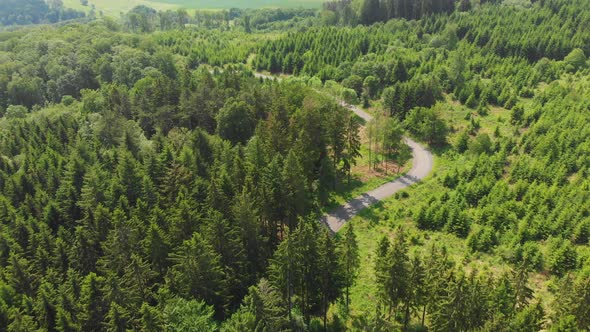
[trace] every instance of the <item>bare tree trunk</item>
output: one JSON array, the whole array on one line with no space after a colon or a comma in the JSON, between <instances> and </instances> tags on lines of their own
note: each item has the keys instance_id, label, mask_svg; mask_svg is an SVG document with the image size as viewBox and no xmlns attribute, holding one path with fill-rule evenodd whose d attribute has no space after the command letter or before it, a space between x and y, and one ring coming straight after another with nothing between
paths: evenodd
<instances>
[{"instance_id":1,"label":"bare tree trunk","mask_svg":"<svg viewBox=\"0 0 590 332\"><path fill-rule=\"evenodd\" d=\"M385 163L385 175L387 175L388 171L388 149L385 149L385 153L384 157Z\"/></svg>"}]
</instances>

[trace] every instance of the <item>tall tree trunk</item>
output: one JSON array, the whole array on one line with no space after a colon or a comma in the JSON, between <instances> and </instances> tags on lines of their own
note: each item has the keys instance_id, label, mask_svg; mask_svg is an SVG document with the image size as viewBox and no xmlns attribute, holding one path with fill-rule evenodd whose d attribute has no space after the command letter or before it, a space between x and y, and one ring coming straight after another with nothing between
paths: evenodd
<instances>
[{"instance_id":1,"label":"tall tree trunk","mask_svg":"<svg viewBox=\"0 0 590 332\"><path fill-rule=\"evenodd\" d=\"M291 288L291 269L289 266L288 271L287 282L288 306L288 313L289 323L293 328L292 323L293 323L292 316L292 307Z\"/></svg>"},{"instance_id":2,"label":"tall tree trunk","mask_svg":"<svg viewBox=\"0 0 590 332\"><path fill-rule=\"evenodd\" d=\"M337 183L336 168L337 165L336 156L334 157L333 166L334 177L333 184L333 189L335 192Z\"/></svg>"},{"instance_id":3,"label":"tall tree trunk","mask_svg":"<svg viewBox=\"0 0 590 332\"><path fill-rule=\"evenodd\" d=\"M369 167L371 170L372 166L372 140L371 129L367 128L368 132L369 140L369 148L368 146L369 152Z\"/></svg>"},{"instance_id":4,"label":"tall tree trunk","mask_svg":"<svg viewBox=\"0 0 590 332\"><path fill-rule=\"evenodd\" d=\"M323 296L324 300L324 315L323 319L324 331L327 331L327 317L328 303L327 296L325 295Z\"/></svg>"},{"instance_id":5,"label":"tall tree trunk","mask_svg":"<svg viewBox=\"0 0 590 332\"><path fill-rule=\"evenodd\" d=\"M408 322L409 324L410 306L410 301L408 300L405 305L405 309L404 324L404 330L407 330Z\"/></svg>"},{"instance_id":6,"label":"tall tree trunk","mask_svg":"<svg viewBox=\"0 0 590 332\"><path fill-rule=\"evenodd\" d=\"M387 175L388 171L388 159L389 153L388 149L385 149L385 153L386 152L384 156L385 164L385 175Z\"/></svg>"}]
</instances>

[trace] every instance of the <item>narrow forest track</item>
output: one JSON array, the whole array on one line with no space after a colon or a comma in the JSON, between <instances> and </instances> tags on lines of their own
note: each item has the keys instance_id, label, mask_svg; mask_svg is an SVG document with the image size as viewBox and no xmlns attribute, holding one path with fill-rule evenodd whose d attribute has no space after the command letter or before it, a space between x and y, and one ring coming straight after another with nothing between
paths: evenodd
<instances>
[{"instance_id":1,"label":"narrow forest track","mask_svg":"<svg viewBox=\"0 0 590 332\"><path fill-rule=\"evenodd\" d=\"M412 163L413 167L408 173L393 181L387 183L373 190L369 191L350 201L338 207L331 212L323 216L321 220L333 233L337 233L346 223L364 209L392 196L399 191L403 189L419 182L429 174L433 168L433 157L431 152L422 145L407 137L404 137L405 142L412 150L413 156ZM358 107L340 101L340 104L353 112L358 116L367 122L372 120L372 116ZM259 78L281 80L281 78L255 72L255 76Z\"/></svg>"}]
</instances>

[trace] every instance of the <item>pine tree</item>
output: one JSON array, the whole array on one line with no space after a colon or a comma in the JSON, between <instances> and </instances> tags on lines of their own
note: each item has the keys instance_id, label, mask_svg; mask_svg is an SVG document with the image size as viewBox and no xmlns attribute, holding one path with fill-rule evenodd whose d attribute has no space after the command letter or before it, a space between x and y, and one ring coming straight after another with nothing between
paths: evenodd
<instances>
[{"instance_id":1,"label":"pine tree","mask_svg":"<svg viewBox=\"0 0 590 332\"><path fill-rule=\"evenodd\" d=\"M293 229L296 227L298 218L306 213L307 205L307 193L305 185L306 181L304 175L302 167L293 150L291 150L285 160L282 173L282 177L283 189L285 194L286 222L289 228Z\"/></svg>"},{"instance_id":2,"label":"pine tree","mask_svg":"<svg viewBox=\"0 0 590 332\"><path fill-rule=\"evenodd\" d=\"M9 258L9 264L6 270L6 274L9 285L13 288L16 293L27 295L31 297L34 295L35 287L35 280L31 270L31 267L29 261L18 253L12 252Z\"/></svg>"},{"instance_id":3,"label":"pine tree","mask_svg":"<svg viewBox=\"0 0 590 332\"><path fill-rule=\"evenodd\" d=\"M263 165L263 171L261 181L261 186L256 189L260 191L259 196L260 203L262 207L262 216L265 227L265 235L269 240L269 245L274 246L278 245L279 241L279 221L281 224L287 219L286 198L286 192L287 188L283 185L282 167L282 160L279 154L265 167ZM281 235L283 235L283 228L280 228ZM255 181L254 177L252 180Z\"/></svg>"},{"instance_id":4,"label":"pine tree","mask_svg":"<svg viewBox=\"0 0 590 332\"><path fill-rule=\"evenodd\" d=\"M151 222L145 238L142 242L143 251L148 259L153 268L158 274L160 281L163 277L169 264L168 257L170 250L170 246L168 237L164 232L155 222Z\"/></svg>"},{"instance_id":5,"label":"pine tree","mask_svg":"<svg viewBox=\"0 0 590 332\"><path fill-rule=\"evenodd\" d=\"M245 294L246 285L253 283L253 276L248 274L249 269L245 249L240 237L242 230L235 224L230 222L226 219L217 211L209 211L210 216L205 233L207 240L213 247L220 258L220 265L224 268L226 277L225 291L230 298L231 309L237 306Z\"/></svg>"},{"instance_id":6,"label":"pine tree","mask_svg":"<svg viewBox=\"0 0 590 332\"><path fill-rule=\"evenodd\" d=\"M389 267L388 256L390 249L391 244L387 237L383 236L379 242L375 254L375 270L377 289L377 295L379 299L379 304L384 308L388 300L389 293L389 289L391 282L391 276L389 272Z\"/></svg>"},{"instance_id":7,"label":"pine tree","mask_svg":"<svg viewBox=\"0 0 590 332\"><path fill-rule=\"evenodd\" d=\"M33 317L24 312L18 308L13 308L10 311L10 315L11 323L7 327L6 332L20 332L24 331L29 332L38 331L38 326L35 322Z\"/></svg>"},{"instance_id":8,"label":"pine tree","mask_svg":"<svg viewBox=\"0 0 590 332\"><path fill-rule=\"evenodd\" d=\"M152 290L156 274L151 268L150 264L136 254L131 255L129 265L124 268L124 273L121 279L122 290L124 294L125 302L126 307L138 310L142 303L148 302L152 300Z\"/></svg>"},{"instance_id":9,"label":"pine tree","mask_svg":"<svg viewBox=\"0 0 590 332\"><path fill-rule=\"evenodd\" d=\"M249 311L254 313L257 324L256 324L261 330L276 331L287 329L289 325L287 318L287 313L284 307L279 293L265 278L261 279L257 285L250 288L249 295L245 298L244 303L247 307Z\"/></svg>"},{"instance_id":10,"label":"pine tree","mask_svg":"<svg viewBox=\"0 0 590 332\"><path fill-rule=\"evenodd\" d=\"M385 121L382 138L383 140L382 144L384 152L385 174L387 174L387 167L389 159L395 154L399 154L405 145L403 141L403 130L398 120L394 118L386 118ZM401 160L397 160L398 164L401 164Z\"/></svg>"},{"instance_id":11,"label":"pine tree","mask_svg":"<svg viewBox=\"0 0 590 332\"><path fill-rule=\"evenodd\" d=\"M343 271L346 301L346 310L348 311L350 302L349 295L350 287L353 285L358 274L358 270L360 266L360 260L358 244L356 239L356 235L354 231L353 224L349 223L344 234L343 238L340 243L340 249L339 254L341 258L341 263Z\"/></svg>"},{"instance_id":12,"label":"pine tree","mask_svg":"<svg viewBox=\"0 0 590 332\"><path fill-rule=\"evenodd\" d=\"M347 144L347 136L345 118L343 115L343 110L335 105L331 105L328 110L328 126L327 131L328 141L331 148L332 166L332 170L337 170L342 160L345 159L344 155ZM336 189L336 183L338 176L334 178L333 189Z\"/></svg>"},{"instance_id":13,"label":"pine tree","mask_svg":"<svg viewBox=\"0 0 590 332\"><path fill-rule=\"evenodd\" d=\"M410 290L408 286L410 274L410 269L408 253L408 247L405 238L405 234L401 228L399 228L387 256L387 272L389 275L389 282L386 289L387 293L387 299L389 306L389 314L394 313L394 317L396 316L399 305L407 298L407 294Z\"/></svg>"},{"instance_id":14,"label":"pine tree","mask_svg":"<svg viewBox=\"0 0 590 332\"><path fill-rule=\"evenodd\" d=\"M222 292L225 288L225 276L220 261L220 257L209 243L198 233L194 233L191 239L184 241L174 253L170 255L170 259L173 265L169 270L167 278L167 282L172 290L185 296L206 301L208 303L214 305L217 313L223 313L226 302Z\"/></svg>"},{"instance_id":15,"label":"pine tree","mask_svg":"<svg viewBox=\"0 0 590 332\"><path fill-rule=\"evenodd\" d=\"M516 270L512 272L512 279L514 292L513 313L519 311L528 306L529 302L533 297L533 290L528 286L529 272L526 266L522 265Z\"/></svg>"},{"instance_id":16,"label":"pine tree","mask_svg":"<svg viewBox=\"0 0 590 332\"><path fill-rule=\"evenodd\" d=\"M214 309L203 301L191 300L186 300L181 298L177 298L167 302L164 308L164 319L166 323L166 328L173 331L185 331L189 332L212 331L217 330L217 324L213 318L214 314Z\"/></svg>"},{"instance_id":17,"label":"pine tree","mask_svg":"<svg viewBox=\"0 0 590 332\"><path fill-rule=\"evenodd\" d=\"M316 221L302 221L294 234L295 242L295 249L299 254L299 260L294 266L296 271L295 276L299 277L296 282L295 293L298 299L297 303L301 310L306 322L309 323L312 313L321 308L322 292L320 281L319 269L320 257L318 245L319 234Z\"/></svg>"},{"instance_id":18,"label":"pine tree","mask_svg":"<svg viewBox=\"0 0 590 332\"><path fill-rule=\"evenodd\" d=\"M112 222L113 226L109 232L107 239L103 244L103 250L104 254L99 260L99 264L104 275L111 274L121 277L124 273L125 268L130 262L130 258L136 244L132 234L133 232L130 223L125 214L121 209L116 209L113 214L113 218Z\"/></svg>"},{"instance_id":19,"label":"pine tree","mask_svg":"<svg viewBox=\"0 0 590 332\"><path fill-rule=\"evenodd\" d=\"M568 274L559 282L555 305L554 304L555 315L553 319L561 324L567 325L567 320L570 320L581 329L586 329L590 327L590 319L587 317L590 311L589 307L590 301L590 277L584 276L580 277L577 281L571 274Z\"/></svg>"},{"instance_id":20,"label":"pine tree","mask_svg":"<svg viewBox=\"0 0 590 332\"><path fill-rule=\"evenodd\" d=\"M127 311L122 307L115 303L111 303L109 312L106 316L105 326L107 332L126 332L128 329L129 319L129 315Z\"/></svg>"},{"instance_id":21,"label":"pine tree","mask_svg":"<svg viewBox=\"0 0 590 332\"><path fill-rule=\"evenodd\" d=\"M318 266L320 277L319 276L320 290L322 297L322 307L324 330L327 330L327 317L329 305L339 297L340 295L343 284L341 267L336 252L336 248L331 235L328 231L324 229L323 234L318 234L320 238L318 245L318 254L319 262Z\"/></svg>"},{"instance_id":22,"label":"pine tree","mask_svg":"<svg viewBox=\"0 0 590 332\"><path fill-rule=\"evenodd\" d=\"M514 318L510 323L509 329L513 331L541 331L543 327L545 313L540 301L536 302L536 303L529 305L522 310L518 312Z\"/></svg>"},{"instance_id":23,"label":"pine tree","mask_svg":"<svg viewBox=\"0 0 590 332\"><path fill-rule=\"evenodd\" d=\"M466 315L467 307L466 295L468 294L467 289L467 284L465 276L459 271L459 275L450 280L448 294L441 298L440 302L436 304L432 313L432 327L433 331L467 331L468 321Z\"/></svg>"},{"instance_id":24,"label":"pine tree","mask_svg":"<svg viewBox=\"0 0 590 332\"><path fill-rule=\"evenodd\" d=\"M73 332L80 331L80 326L76 324L72 318L70 313L61 308L58 308L57 312L56 323L56 331L63 332Z\"/></svg>"},{"instance_id":25,"label":"pine tree","mask_svg":"<svg viewBox=\"0 0 590 332\"><path fill-rule=\"evenodd\" d=\"M281 294L285 304L288 315L289 322L292 323L292 299L294 291L294 286L299 278L295 265L299 262L301 257L295 242L295 234L287 230L285 237L276 250L270 262L269 270L270 280L272 284Z\"/></svg>"},{"instance_id":26,"label":"pine tree","mask_svg":"<svg viewBox=\"0 0 590 332\"><path fill-rule=\"evenodd\" d=\"M404 329L407 329L411 318L411 314L417 311L419 307L425 303L426 295L424 282L425 280L425 270L423 264L418 256L416 256L411 260L406 295L404 302Z\"/></svg>"},{"instance_id":27,"label":"pine tree","mask_svg":"<svg viewBox=\"0 0 590 332\"><path fill-rule=\"evenodd\" d=\"M359 134L359 129L360 125L357 119L353 114L348 119L348 120L345 132L345 137L346 143L345 154L343 160L343 170L348 174L348 179L349 185L351 180L352 168L357 162L357 158L361 157L360 148L361 150L361 142Z\"/></svg>"},{"instance_id":28,"label":"pine tree","mask_svg":"<svg viewBox=\"0 0 590 332\"><path fill-rule=\"evenodd\" d=\"M137 162L130 153L123 151L119 154L119 159L117 167L118 183L121 185L122 193L133 206L136 203L137 199L141 197L141 174L137 166Z\"/></svg>"},{"instance_id":29,"label":"pine tree","mask_svg":"<svg viewBox=\"0 0 590 332\"><path fill-rule=\"evenodd\" d=\"M252 195L248 192L246 187L244 187L241 194L235 197L232 207L233 221L236 222L241 230L240 235L244 247L246 259L248 263L246 267L249 269L248 273L253 276L257 274L264 269L264 262L267 262L266 257L270 256L267 240L261 237L261 230L259 211L259 207L254 204Z\"/></svg>"},{"instance_id":30,"label":"pine tree","mask_svg":"<svg viewBox=\"0 0 590 332\"><path fill-rule=\"evenodd\" d=\"M56 329L55 323L57 314L56 307L54 302L55 294L52 290L52 286L48 282L43 282L39 288L36 301L34 310L39 322L39 326L44 329L48 331L55 331Z\"/></svg>"},{"instance_id":31,"label":"pine tree","mask_svg":"<svg viewBox=\"0 0 590 332\"><path fill-rule=\"evenodd\" d=\"M164 323L163 319L162 314L157 308L149 306L146 302L141 307L141 330L147 332L158 332L164 330Z\"/></svg>"},{"instance_id":32,"label":"pine tree","mask_svg":"<svg viewBox=\"0 0 590 332\"><path fill-rule=\"evenodd\" d=\"M449 275L452 267L452 263L449 260L446 248L438 248L433 244L428 255L425 260L425 277L424 282L427 296L422 308L421 323L423 327L425 323L426 313L431 314L435 311L438 303L441 299L445 297L448 291Z\"/></svg>"},{"instance_id":33,"label":"pine tree","mask_svg":"<svg viewBox=\"0 0 590 332\"><path fill-rule=\"evenodd\" d=\"M489 300L490 290L489 283L485 283L485 280L478 275L478 271L475 269L470 272L467 278L467 294L465 302L466 302L466 310L465 317L467 328L471 330L481 328L484 326L484 322L488 319L490 314L489 305Z\"/></svg>"},{"instance_id":34,"label":"pine tree","mask_svg":"<svg viewBox=\"0 0 590 332\"><path fill-rule=\"evenodd\" d=\"M81 328L85 331L102 331L101 327L105 317L108 312L108 307L104 301L104 294L102 290L105 281L103 277L99 277L94 273L89 273L84 279L81 290L80 301L81 308L80 319Z\"/></svg>"}]
</instances>

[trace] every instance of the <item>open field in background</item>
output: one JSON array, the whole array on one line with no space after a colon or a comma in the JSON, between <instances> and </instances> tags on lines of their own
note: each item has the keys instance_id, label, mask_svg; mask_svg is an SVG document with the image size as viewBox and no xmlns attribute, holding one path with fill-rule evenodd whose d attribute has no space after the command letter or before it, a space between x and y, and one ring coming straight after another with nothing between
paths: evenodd
<instances>
[{"instance_id":1,"label":"open field in background","mask_svg":"<svg viewBox=\"0 0 590 332\"><path fill-rule=\"evenodd\" d=\"M124 13L136 6L143 5L159 10L176 9L183 8L191 10L198 9L206 9L211 10L218 9L241 8L320 8L324 0L150 0L89 0L88 6L82 6L80 0L63 0L65 6L71 8L88 12L93 4L96 8L97 14L101 11L108 16L118 17L120 13Z\"/></svg>"},{"instance_id":2,"label":"open field in background","mask_svg":"<svg viewBox=\"0 0 590 332\"><path fill-rule=\"evenodd\" d=\"M149 2L160 4L170 4L179 6L184 8L195 9L218 9L241 8L297 8L301 7L306 8L319 8L325 0L153 0Z\"/></svg>"},{"instance_id":3,"label":"open field in background","mask_svg":"<svg viewBox=\"0 0 590 332\"><path fill-rule=\"evenodd\" d=\"M154 2L145 0L89 0L88 6L82 6L79 0L63 0L64 6L87 12L89 12L93 4L95 6L97 16L101 11L104 15L118 18L121 13L125 13L137 6L144 5L159 10L174 10L182 7L174 4Z\"/></svg>"}]
</instances>

